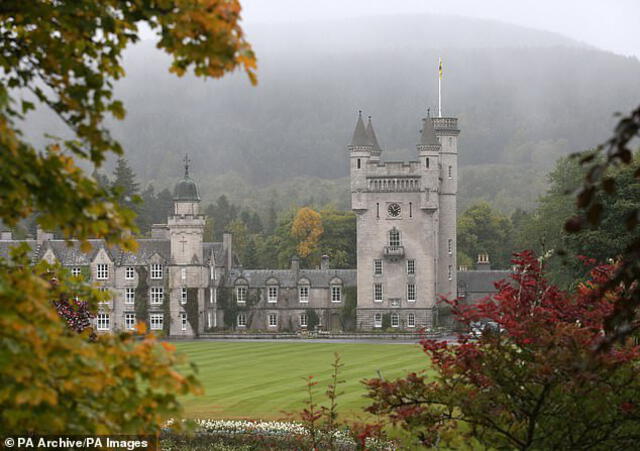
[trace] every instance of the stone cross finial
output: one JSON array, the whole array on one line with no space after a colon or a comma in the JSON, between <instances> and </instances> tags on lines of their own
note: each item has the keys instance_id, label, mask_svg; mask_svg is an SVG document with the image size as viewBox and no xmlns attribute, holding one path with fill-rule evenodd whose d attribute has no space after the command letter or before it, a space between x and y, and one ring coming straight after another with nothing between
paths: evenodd
<instances>
[{"instance_id":1,"label":"stone cross finial","mask_svg":"<svg viewBox=\"0 0 640 451\"><path fill-rule=\"evenodd\" d=\"M186 178L189 174L189 164L191 160L188 158L188 154L185 154L185 157L183 161L185 162L185 176Z\"/></svg>"}]
</instances>

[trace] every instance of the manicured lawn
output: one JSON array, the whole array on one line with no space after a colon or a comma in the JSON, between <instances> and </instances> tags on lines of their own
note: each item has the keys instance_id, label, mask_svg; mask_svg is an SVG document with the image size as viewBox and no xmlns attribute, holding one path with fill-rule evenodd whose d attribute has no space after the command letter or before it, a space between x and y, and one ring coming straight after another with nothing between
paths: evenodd
<instances>
[{"instance_id":1,"label":"manicured lawn","mask_svg":"<svg viewBox=\"0 0 640 451\"><path fill-rule=\"evenodd\" d=\"M319 383L316 387L317 399L324 401L324 392L329 379L334 351L339 353L343 363L341 378L347 382L340 386L345 393L339 399L340 414L357 413L369 402L362 396L366 393L360 382L363 378L376 377L378 369L386 379L427 368L427 360L418 345L403 344L272 343L202 342L176 343L177 349L198 365L200 379L205 389L204 396L188 397L183 400L187 416L205 418L251 418L274 419L286 417L282 411L293 412L299 410L305 397L305 383L302 379L312 374Z\"/></svg>"}]
</instances>

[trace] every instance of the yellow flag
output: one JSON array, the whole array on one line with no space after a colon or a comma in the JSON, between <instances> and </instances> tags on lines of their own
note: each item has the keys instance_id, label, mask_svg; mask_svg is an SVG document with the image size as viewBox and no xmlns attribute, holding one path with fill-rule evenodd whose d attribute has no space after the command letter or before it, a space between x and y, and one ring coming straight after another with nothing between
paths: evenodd
<instances>
[{"instance_id":1,"label":"yellow flag","mask_svg":"<svg viewBox=\"0 0 640 451\"><path fill-rule=\"evenodd\" d=\"M439 63L439 79L442 80L443 71L442 66L442 61L440 58Z\"/></svg>"}]
</instances>

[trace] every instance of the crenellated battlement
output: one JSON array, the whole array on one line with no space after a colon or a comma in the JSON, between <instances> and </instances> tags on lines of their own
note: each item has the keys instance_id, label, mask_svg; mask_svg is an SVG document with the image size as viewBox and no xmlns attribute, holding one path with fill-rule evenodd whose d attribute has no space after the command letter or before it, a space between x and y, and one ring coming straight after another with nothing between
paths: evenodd
<instances>
[{"instance_id":1,"label":"crenellated battlement","mask_svg":"<svg viewBox=\"0 0 640 451\"><path fill-rule=\"evenodd\" d=\"M430 119L432 119L434 128L438 135L458 135L460 131L457 124L457 118L451 117L434 117Z\"/></svg>"}]
</instances>

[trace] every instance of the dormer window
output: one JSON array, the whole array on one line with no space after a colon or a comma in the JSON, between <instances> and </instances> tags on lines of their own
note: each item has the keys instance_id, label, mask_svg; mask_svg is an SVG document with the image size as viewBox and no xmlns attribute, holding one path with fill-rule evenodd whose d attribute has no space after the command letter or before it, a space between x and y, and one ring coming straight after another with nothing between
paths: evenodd
<instances>
[{"instance_id":1,"label":"dormer window","mask_svg":"<svg viewBox=\"0 0 640 451\"><path fill-rule=\"evenodd\" d=\"M72 276L77 277L79 277L81 274L81 268L79 267L72 267L71 272Z\"/></svg>"},{"instance_id":2,"label":"dormer window","mask_svg":"<svg viewBox=\"0 0 640 451\"><path fill-rule=\"evenodd\" d=\"M330 282L330 286L331 302L334 303L338 303L342 301L342 282L339 278L335 278Z\"/></svg>"},{"instance_id":3,"label":"dormer window","mask_svg":"<svg viewBox=\"0 0 640 451\"><path fill-rule=\"evenodd\" d=\"M107 280L109 276L108 264L97 264L96 267L96 279L99 280Z\"/></svg>"},{"instance_id":4,"label":"dormer window","mask_svg":"<svg viewBox=\"0 0 640 451\"><path fill-rule=\"evenodd\" d=\"M308 280L307 279L303 279L298 282L299 303L308 303L309 301L310 288L310 284Z\"/></svg>"},{"instance_id":5,"label":"dormer window","mask_svg":"<svg viewBox=\"0 0 640 451\"><path fill-rule=\"evenodd\" d=\"M160 264L151 264L151 269L150 274L151 279L157 280L158 279L162 279L163 277L163 266Z\"/></svg>"},{"instance_id":6,"label":"dormer window","mask_svg":"<svg viewBox=\"0 0 640 451\"><path fill-rule=\"evenodd\" d=\"M270 303L277 303L278 299L278 284L277 280L272 278L267 281L267 302Z\"/></svg>"},{"instance_id":7,"label":"dormer window","mask_svg":"<svg viewBox=\"0 0 640 451\"><path fill-rule=\"evenodd\" d=\"M245 286L237 286L236 289L236 296L237 302L238 304L242 304L246 303L247 295L247 287Z\"/></svg>"}]
</instances>

